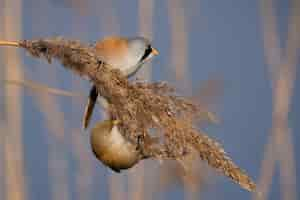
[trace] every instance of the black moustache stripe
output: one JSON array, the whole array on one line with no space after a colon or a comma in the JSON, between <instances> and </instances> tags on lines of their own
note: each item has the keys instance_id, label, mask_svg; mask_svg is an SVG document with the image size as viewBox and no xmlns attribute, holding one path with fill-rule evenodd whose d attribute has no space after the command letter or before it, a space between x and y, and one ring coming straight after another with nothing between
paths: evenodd
<instances>
[{"instance_id":1,"label":"black moustache stripe","mask_svg":"<svg viewBox=\"0 0 300 200\"><path fill-rule=\"evenodd\" d=\"M140 58L140 62L144 61L152 52L152 49L150 45L149 45L145 51L141 59Z\"/></svg>"}]
</instances>

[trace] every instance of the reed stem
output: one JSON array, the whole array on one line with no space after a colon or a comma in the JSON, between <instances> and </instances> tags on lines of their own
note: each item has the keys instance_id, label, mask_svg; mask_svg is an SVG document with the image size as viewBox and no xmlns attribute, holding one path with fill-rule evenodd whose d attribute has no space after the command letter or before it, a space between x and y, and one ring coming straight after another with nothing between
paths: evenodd
<instances>
[{"instance_id":1,"label":"reed stem","mask_svg":"<svg viewBox=\"0 0 300 200\"><path fill-rule=\"evenodd\" d=\"M15 41L6 41L0 40L0 46L9 46L20 47L20 43Z\"/></svg>"}]
</instances>

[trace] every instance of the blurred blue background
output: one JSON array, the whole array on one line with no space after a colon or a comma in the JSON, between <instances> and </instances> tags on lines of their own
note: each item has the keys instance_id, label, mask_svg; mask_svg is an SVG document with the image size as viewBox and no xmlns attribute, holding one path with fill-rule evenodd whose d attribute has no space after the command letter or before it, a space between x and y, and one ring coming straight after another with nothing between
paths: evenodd
<instances>
[{"instance_id":1,"label":"blurred blue background","mask_svg":"<svg viewBox=\"0 0 300 200\"><path fill-rule=\"evenodd\" d=\"M221 121L219 125L204 127L207 133L221 143L231 158L255 180L259 180L262 162L271 131L273 102L272 97L272 86L265 56L261 2L248 0L236 1L197 0L181 1L152 1L153 7L146 7L144 12L138 9L141 2L146 5L150 2L140 1L124 1L118 0L108 1L96 0L78 1L43 0L39 1L27 0L22 2L21 25L22 34L19 38L26 39L60 36L92 42L109 35L133 36L142 34L150 37L160 54L152 62L152 66L147 65L144 70L151 70L152 80L167 80L183 90L185 94L190 95L207 80L219 77L222 81L222 93L216 99L214 108ZM122 199L140 199L129 194L136 190L143 191L142 199L186 199L184 186L175 181L170 183L165 187L160 187L159 183L163 174L157 161L147 161L121 175L116 175L96 160L89 149L89 133L81 130L81 118L84 107L85 99L64 97L54 97L25 89L21 91L24 96L22 103L22 128L25 183L26 189L26 199L118 199L118 191ZM24 78L54 87L77 92L87 95L90 84L62 68L58 61L50 65L44 61L31 58L24 51L19 50ZM252 194L242 189L227 178L214 172L210 169L208 174L215 174L195 188L199 193L194 199L253 199ZM300 163L297 155L300 150L299 122L300 79L296 78L292 96L288 121L291 131L297 173ZM281 50L284 52L288 35L288 17L291 12L292 1L273 1ZM278 163L276 167L268 199L282 199ZM152 24L143 24L143 13L148 13L149 9L152 14ZM186 73L176 80L176 67L183 67ZM0 10L14 4L1 0ZM93 118L93 124L102 117L99 111ZM130 180L139 180L139 173L143 183L130 184ZM149 26L151 33L140 29L144 26ZM0 98L14 98L13 96L5 97L3 90ZM300 181L299 174L295 173L296 182ZM299 191L296 187L296 198L300 196ZM9 67L1 63L2 68ZM128 194L128 198L121 194ZM4 180L5 173L1 175ZM0 54L4 51L1 47ZM208 172L205 168L204 175ZM296 76L300 74L298 69Z\"/></svg>"}]
</instances>

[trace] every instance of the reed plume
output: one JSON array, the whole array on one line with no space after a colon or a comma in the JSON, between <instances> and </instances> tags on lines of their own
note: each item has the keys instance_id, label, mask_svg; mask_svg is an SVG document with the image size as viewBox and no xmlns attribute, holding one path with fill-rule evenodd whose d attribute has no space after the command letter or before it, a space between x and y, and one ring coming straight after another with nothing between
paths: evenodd
<instances>
[{"instance_id":1,"label":"reed plume","mask_svg":"<svg viewBox=\"0 0 300 200\"><path fill-rule=\"evenodd\" d=\"M21 47L28 51L33 56L39 58L45 58L50 64L52 59L56 59L60 61L64 67L93 82L102 96L108 101L109 105L108 111L110 116L121 121L120 129L126 138L136 144L143 156L162 160L169 159L173 159L178 161L184 165L184 157L195 151L198 153L200 158L208 162L208 164L230 178L244 189L251 191L255 191L255 184L248 175L233 162L226 154L221 145L201 131L196 128L197 121L202 120L204 115L209 122L211 114L194 102L177 94L173 87L164 82L156 82L152 83L139 81L130 82L117 70L112 69L109 65L101 61L96 55L93 45L86 45L78 41L59 38L51 39L25 40L18 42L8 42L7 45ZM5 45L5 42L0 41L0 45Z\"/></svg>"}]
</instances>

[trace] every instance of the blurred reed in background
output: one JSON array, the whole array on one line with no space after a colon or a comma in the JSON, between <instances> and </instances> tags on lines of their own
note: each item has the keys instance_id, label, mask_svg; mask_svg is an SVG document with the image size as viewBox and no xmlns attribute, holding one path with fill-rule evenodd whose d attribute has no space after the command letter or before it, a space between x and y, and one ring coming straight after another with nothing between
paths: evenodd
<instances>
[{"instance_id":1,"label":"blurred reed in background","mask_svg":"<svg viewBox=\"0 0 300 200\"><path fill-rule=\"evenodd\" d=\"M80 125L80 121L69 124L57 98L49 94L33 93L35 101L44 118L47 130L50 134L47 148L48 166L48 174L44 175L49 177L50 199L56 200L63 199L101 199L100 189L93 187L96 182L105 182L109 189L108 193L111 200L124 199L136 200L141 199L154 199L158 197L156 193L163 190L178 181L184 184L185 199L199 199L199 192L203 184L208 178L202 173L205 169L197 158L190 158L192 168L190 169L191 175L187 176L179 167L169 163L162 165L159 169L148 167L141 162L138 166L121 175L110 172L105 168L105 173L110 175L95 181L96 175L100 170L93 165L101 163L90 161L92 155ZM273 124L268 143L266 144L259 182L262 195L253 197L253 199L267 199L272 182L276 162L279 163L282 199L296 199L295 160L294 149L292 139L292 132L288 126L287 119L296 75L297 53L300 43L299 31L300 21L298 13L300 13L299 1L292 0L292 8L288 23L288 33L285 48L280 48L275 11L276 5L274 0L260 0L261 9L264 50L273 92ZM0 199L11 200L21 200L29 199L34 194L30 194L27 186L31 177L26 176L24 164L24 157L23 128L22 123L26 113L22 112L23 108L22 89L18 87L7 85L1 97L5 102L0 109L0 129L1 133L0 148ZM161 2L166 4L168 18L170 26L170 48L169 71L176 79L181 89L190 89L191 85L188 66L188 26L184 1L176 0L169 0ZM0 38L10 40L22 39L23 16L22 11L25 2L21 0L1 0L0 7ZM115 1L103 0L96 3L99 9L96 15L100 24L98 29L108 35L115 35L122 34L118 12ZM12 80L23 80L24 68L17 49L1 48L0 61L0 77ZM156 34L153 29L154 7L158 1L148 0L138 0L138 21L131 23L138 23L138 33L153 40ZM77 13L84 15L89 15L89 1L77 0L65 0ZM58 83L56 68L41 67L35 74L44 77L52 83ZM72 114L83 113L84 100L72 99ZM139 76L145 79L151 80L152 71L150 65L143 68ZM88 33L74 21L70 27L75 32ZM73 91L84 88L78 79L73 79ZM69 172L74 166L70 166L70 156L75 160L76 172ZM40 1L37 5L47 9L48 1ZM38 25L35 29L47 29L47 23ZM34 35L31 37L43 37L43 35ZM36 9L39 14L43 11ZM78 122L78 126L71 126ZM43 16L44 21L48 16ZM144 187L148 184L152 187ZM98 197L92 196L97 193ZM75 178L70 177L75 174ZM71 180L76 180L73 184Z\"/></svg>"},{"instance_id":2,"label":"blurred reed in background","mask_svg":"<svg viewBox=\"0 0 300 200\"><path fill-rule=\"evenodd\" d=\"M178 0L167 0L168 17L170 26L170 37L171 41L169 66L171 67L169 70L171 75L175 77L178 84L183 91L185 90L188 93L192 93L191 84L190 78L188 74L188 65L189 67L188 58L188 42L187 25L186 12L189 12L185 8L184 1ZM176 176L183 183L184 189L184 195L185 199L190 200L194 200L199 199L199 185L201 182L201 176L199 171L200 167L200 159L196 156L186 157L186 163L191 167L188 169L189 175L180 172L184 169L169 168L175 170L175 173L162 173L162 176L165 176L166 180L171 178L166 176Z\"/></svg>"},{"instance_id":3,"label":"blurred reed in background","mask_svg":"<svg viewBox=\"0 0 300 200\"><path fill-rule=\"evenodd\" d=\"M253 197L256 199L267 199L270 190L277 161L279 164L281 199L296 200L296 178L294 148L291 129L288 124L288 120L291 101L293 94L294 83L296 78L296 68L298 57L297 53L300 46L300 39L299 35L300 25L300 20L299 16L300 8L300 1L296 0L292 0L287 25L288 31L286 40L285 41L285 48L280 48L280 40L277 25L278 20L275 15L277 6L276 2L272 0L264 0L260 2L262 19L262 27L264 39L264 49L273 95L273 110L272 117L273 123L268 141L265 149L260 178L258 184L258 188L260 188L262 195Z\"/></svg>"},{"instance_id":4,"label":"blurred reed in background","mask_svg":"<svg viewBox=\"0 0 300 200\"><path fill-rule=\"evenodd\" d=\"M117 11L113 1L105 0L98 2L97 5L99 8L99 13L97 13L97 17L101 23L99 27L99 31L103 32L107 35L119 35L120 33L120 27L119 20L117 16ZM107 180L106 180L109 185L109 198L112 200L125 199L128 194L126 191L125 187L126 181L126 177L124 174L120 175L115 173L110 172L108 173L109 175ZM102 115L104 118L106 117L104 112L103 111Z\"/></svg>"},{"instance_id":5,"label":"blurred reed in background","mask_svg":"<svg viewBox=\"0 0 300 200\"><path fill-rule=\"evenodd\" d=\"M17 87L6 85L3 96L5 103L3 104L4 108L0 108L3 112L4 117L1 121L1 145L3 149L1 158L2 158L1 164L2 174L2 179L3 183L1 191L3 191L2 195L5 199L16 200L22 200L27 199L27 195L24 162L23 139L22 122L23 118L22 105L22 90ZM2 37L7 40L16 40L22 38L22 13L23 1L21 0L12 1L8 0L4 0L0 8L2 29L0 32ZM1 78L4 78L14 80L23 79L23 75L22 62L17 49L5 49L1 58L1 64L6 67L2 70Z\"/></svg>"}]
</instances>

